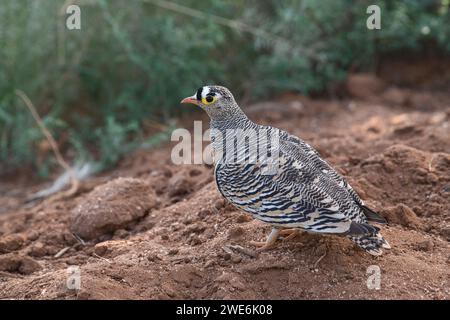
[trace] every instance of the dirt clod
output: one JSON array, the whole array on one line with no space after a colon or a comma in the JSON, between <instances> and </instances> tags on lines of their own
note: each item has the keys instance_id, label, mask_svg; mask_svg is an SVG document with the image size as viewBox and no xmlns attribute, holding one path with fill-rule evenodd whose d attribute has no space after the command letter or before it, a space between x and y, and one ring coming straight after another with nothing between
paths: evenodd
<instances>
[{"instance_id":1,"label":"dirt clod","mask_svg":"<svg viewBox=\"0 0 450 320\"><path fill-rule=\"evenodd\" d=\"M448 227L443 227L440 232L443 237L448 241L450 241L450 226L446 226Z\"/></svg>"},{"instance_id":2,"label":"dirt clod","mask_svg":"<svg viewBox=\"0 0 450 320\"><path fill-rule=\"evenodd\" d=\"M239 223L243 223L252 221L252 219L250 215L248 214L241 214L236 218L236 222Z\"/></svg>"},{"instance_id":3,"label":"dirt clod","mask_svg":"<svg viewBox=\"0 0 450 320\"><path fill-rule=\"evenodd\" d=\"M175 175L169 180L168 187L168 195L171 197L182 196L189 193L192 189L191 190L192 187L191 182L184 172L181 173L176 175Z\"/></svg>"},{"instance_id":4,"label":"dirt clod","mask_svg":"<svg viewBox=\"0 0 450 320\"><path fill-rule=\"evenodd\" d=\"M417 249L423 251L431 251L433 249L434 245L433 241L429 240L428 240L421 242L417 244Z\"/></svg>"},{"instance_id":5,"label":"dirt clod","mask_svg":"<svg viewBox=\"0 0 450 320\"><path fill-rule=\"evenodd\" d=\"M47 247L41 242L36 242L30 246L29 251L29 255L35 257L42 257L48 254Z\"/></svg>"},{"instance_id":6,"label":"dirt clod","mask_svg":"<svg viewBox=\"0 0 450 320\"><path fill-rule=\"evenodd\" d=\"M238 226L234 226L236 227L231 227L228 231L228 238L232 239L236 239L241 237L243 236L245 232L243 228Z\"/></svg>"},{"instance_id":7,"label":"dirt clod","mask_svg":"<svg viewBox=\"0 0 450 320\"><path fill-rule=\"evenodd\" d=\"M71 231L75 233L84 239L93 239L105 233L108 233L127 226L132 222L145 216L156 204L155 196L153 191L143 180L128 178L119 178L97 187L90 193L80 199L79 204L72 212L70 224Z\"/></svg>"},{"instance_id":8,"label":"dirt clod","mask_svg":"<svg viewBox=\"0 0 450 320\"><path fill-rule=\"evenodd\" d=\"M5 271L13 273L18 273L26 275L31 274L42 269L41 265L36 261L29 257L23 256L18 255L13 253L8 254L0 255L0 271Z\"/></svg>"},{"instance_id":9,"label":"dirt clod","mask_svg":"<svg viewBox=\"0 0 450 320\"><path fill-rule=\"evenodd\" d=\"M15 251L20 249L23 245L25 241L25 238L21 235L17 234L13 234L11 235L5 236L0 238L0 254Z\"/></svg>"},{"instance_id":10,"label":"dirt clod","mask_svg":"<svg viewBox=\"0 0 450 320\"><path fill-rule=\"evenodd\" d=\"M388 222L392 223L396 223L401 225L410 227L417 228L421 225L420 220L411 208L406 205L401 203L393 207L387 208L382 211L383 216L387 218Z\"/></svg>"},{"instance_id":11,"label":"dirt clod","mask_svg":"<svg viewBox=\"0 0 450 320\"><path fill-rule=\"evenodd\" d=\"M108 244L104 242L103 242L96 244L94 248L94 253L100 256L102 256L106 254L108 250Z\"/></svg>"}]
</instances>

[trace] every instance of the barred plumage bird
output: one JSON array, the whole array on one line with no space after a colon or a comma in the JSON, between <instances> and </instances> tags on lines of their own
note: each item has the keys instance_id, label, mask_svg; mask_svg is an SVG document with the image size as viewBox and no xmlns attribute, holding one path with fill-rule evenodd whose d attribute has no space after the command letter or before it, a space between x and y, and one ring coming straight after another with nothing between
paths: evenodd
<instances>
[{"instance_id":1,"label":"barred plumage bird","mask_svg":"<svg viewBox=\"0 0 450 320\"><path fill-rule=\"evenodd\" d=\"M249 213L255 218L272 225L272 231L265 242L252 242L263 249L272 248L280 234L291 234L288 238L295 235L295 231L301 229L311 232L329 234L337 234L346 236L370 254L381 255L381 248L390 248L388 242L380 235L378 227L371 225L369 221L385 223L384 219L365 205L358 195L340 174L335 171L313 148L302 140L280 129L256 124L249 119L240 108L229 90L220 86L203 86L193 96L183 99L181 103L193 103L205 110L210 118L212 146L215 153L215 178L218 188L222 195L237 207Z\"/></svg>"}]
</instances>

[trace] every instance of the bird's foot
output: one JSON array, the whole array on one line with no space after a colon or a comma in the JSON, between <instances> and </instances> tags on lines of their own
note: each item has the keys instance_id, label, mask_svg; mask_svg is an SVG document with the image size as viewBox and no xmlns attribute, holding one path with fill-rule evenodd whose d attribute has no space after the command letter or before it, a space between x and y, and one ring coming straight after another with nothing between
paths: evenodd
<instances>
[{"instance_id":1,"label":"bird's foot","mask_svg":"<svg viewBox=\"0 0 450 320\"><path fill-rule=\"evenodd\" d=\"M254 241L250 241L250 244L257 247L256 251L264 251L270 249L274 247L280 233L280 230L276 228L272 228L271 232L267 238L268 239L264 242Z\"/></svg>"},{"instance_id":2,"label":"bird's foot","mask_svg":"<svg viewBox=\"0 0 450 320\"><path fill-rule=\"evenodd\" d=\"M255 250L259 252L271 249L275 247L275 244L268 244L267 242L263 241L250 241L249 244L258 248Z\"/></svg>"},{"instance_id":3,"label":"bird's foot","mask_svg":"<svg viewBox=\"0 0 450 320\"><path fill-rule=\"evenodd\" d=\"M272 230L267 239L265 242L263 240L262 242L258 241L250 241L250 244L259 248L255 249L258 251L263 251L274 248L277 240L279 236L284 236L283 241L287 241L292 239L299 235L300 231L297 229L285 229L281 230L277 228L272 228Z\"/></svg>"},{"instance_id":4,"label":"bird's foot","mask_svg":"<svg viewBox=\"0 0 450 320\"><path fill-rule=\"evenodd\" d=\"M293 239L300 234L300 230L298 229L284 229L280 231L279 235L284 236L283 241L287 241Z\"/></svg>"}]
</instances>

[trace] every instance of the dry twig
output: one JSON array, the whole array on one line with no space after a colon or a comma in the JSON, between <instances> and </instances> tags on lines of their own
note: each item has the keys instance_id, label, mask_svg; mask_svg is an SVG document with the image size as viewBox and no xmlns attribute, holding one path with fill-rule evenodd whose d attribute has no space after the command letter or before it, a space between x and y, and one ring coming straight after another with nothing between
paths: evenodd
<instances>
[{"instance_id":1,"label":"dry twig","mask_svg":"<svg viewBox=\"0 0 450 320\"><path fill-rule=\"evenodd\" d=\"M59 196L58 199L61 197L67 197L71 196L77 192L79 187L79 181L76 176L73 170L63 158L56 142L52 135L46 127L44 123L37 112L32 102L24 92L20 90L15 90L16 95L20 97L23 101L29 110L40 129L48 141L51 147L56 159L58 163L65 171L69 173L71 181L71 188Z\"/></svg>"},{"instance_id":2,"label":"dry twig","mask_svg":"<svg viewBox=\"0 0 450 320\"><path fill-rule=\"evenodd\" d=\"M317 267L320 262L327 254L327 250L325 250L324 254L318 258L318 259L314 264L314 268L318 268Z\"/></svg>"},{"instance_id":3,"label":"dry twig","mask_svg":"<svg viewBox=\"0 0 450 320\"><path fill-rule=\"evenodd\" d=\"M433 161L435 158L436 154L434 152L429 162L428 167L429 172L433 172L434 171L432 165Z\"/></svg>"}]
</instances>

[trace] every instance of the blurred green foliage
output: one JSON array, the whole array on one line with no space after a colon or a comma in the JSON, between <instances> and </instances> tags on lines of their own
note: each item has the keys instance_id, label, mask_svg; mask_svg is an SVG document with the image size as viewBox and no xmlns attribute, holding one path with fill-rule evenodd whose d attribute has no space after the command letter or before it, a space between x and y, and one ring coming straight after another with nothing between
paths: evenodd
<instances>
[{"instance_id":1,"label":"blurred green foliage","mask_svg":"<svg viewBox=\"0 0 450 320\"><path fill-rule=\"evenodd\" d=\"M35 164L43 137L23 103L14 93L17 88L27 93L65 153L73 161L80 158L94 158L105 167L112 165L125 153L147 141L150 130L144 119L165 123L185 109L179 106L180 98L192 94L200 85L216 83L229 87L239 96L260 99L288 90L306 93L326 91L346 76L346 71L371 68L377 55L400 50L418 51L429 45L444 53L450 53L449 0L373 1L328 0L322 1L231 0L225 1L188 0L175 2L196 11L170 7L165 1L149 0L112 1L102 0L72 1L81 7L81 30L66 30L64 1L48 0L3 0L0 9L0 164L3 169L26 164ZM374 3L381 7L381 30L366 29L367 6ZM163 134L152 138L152 143L168 137ZM46 174L48 166L41 165L41 173ZM52 161L50 153L46 162Z\"/></svg>"}]
</instances>

